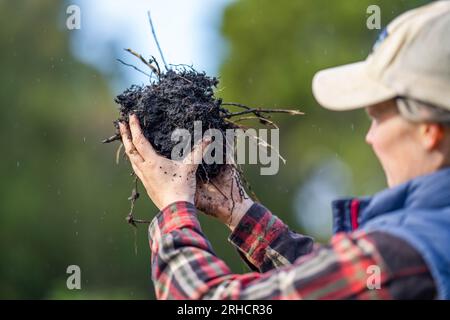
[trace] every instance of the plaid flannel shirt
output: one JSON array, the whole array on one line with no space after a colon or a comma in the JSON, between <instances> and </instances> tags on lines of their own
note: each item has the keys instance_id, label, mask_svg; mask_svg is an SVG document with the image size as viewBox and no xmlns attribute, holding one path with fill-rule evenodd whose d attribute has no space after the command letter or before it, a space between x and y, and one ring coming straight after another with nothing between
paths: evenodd
<instances>
[{"instance_id":1,"label":"plaid flannel shirt","mask_svg":"<svg viewBox=\"0 0 450 320\"><path fill-rule=\"evenodd\" d=\"M367 234L362 231L335 234L328 245L314 244L311 238L293 232L279 219L260 204L254 204L244 216L228 239L238 250L244 259L254 271L246 274L233 274L227 265L215 255L211 245L202 232L194 205L187 202L175 202L162 210L153 220L149 228L150 245L152 254L152 278L158 299L393 299L433 298L435 294L435 286L426 266L419 254L405 242L392 236L378 232Z\"/></svg>"}]
</instances>

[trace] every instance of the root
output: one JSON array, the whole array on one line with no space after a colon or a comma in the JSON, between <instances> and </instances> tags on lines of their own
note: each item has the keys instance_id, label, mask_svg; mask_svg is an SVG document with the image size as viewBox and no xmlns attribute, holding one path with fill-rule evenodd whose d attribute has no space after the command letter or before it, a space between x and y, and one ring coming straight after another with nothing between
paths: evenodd
<instances>
[{"instance_id":1,"label":"root","mask_svg":"<svg viewBox=\"0 0 450 320\"><path fill-rule=\"evenodd\" d=\"M150 11L147 12L148 18L153 36L155 42L159 51L160 55L165 67L166 71L169 70L168 66L166 62L157 38L154 26L151 18Z\"/></svg>"},{"instance_id":2,"label":"root","mask_svg":"<svg viewBox=\"0 0 450 320\"><path fill-rule=\"evenodd\" d=\"M134 227L137 228L137 223L144 223L148 224L151 222L147 220L135 219L133 214L136 200L139 198L138 185L138 178L139 177L135 176L134 183L134 187L130 196L130 197L127 199L131 201L131 206L129 214L125 217L126 221ZM135 175L133 171L132 175Z\"/></svg>"},{"instance_id":3,"label":"root","mask_svg":"<svg viewBox=\"0 0 450 320\"><path fill-rule=\"evenodd\" d=\"M132 68L145 75L149 77L150 79L151 75L149 74L148 74L135 66L131 64L129 64L125 62L120 59L115 59L119 62L126 66L132 67Z\"/></svg>"},{"instance_id":4,"label":"root","mask_svg":"<svg viewBox=\"0 0 450 320\"><path fill-rule=\"evenodd\" d=\"M119 164L120 156L120 151L121 151L123 147L123 143L121 143L116 152L116 162L117 166Z\"/></svg>"},{"instance_id":5,"label":"root","mask_svg":"<svg viewBox=\"0 0 450 320\"><path fill-rule=\"evenodd\" d=\"M112 136L101 141L103 143L109 143L114 141L121 140L121 136L120 134L116 134Z\"/></svg>"},{"instance_id":6,"label":"root","mask_svg":"<svg viewBox=\"0 0 450 320\"><path fill-rule=\"evenodd\" d=\"M259 116L252 116L248 117L245 117L239 118L235 120L231 123L234 123L246 120L257 119L263 124L265 125L269 125L276 129L280 129L279 128L274 122L269 120L266 118Z\"/></svg>"},{"instance_id":7,"label":"root","mask_svg":"<svg viewBox=\"0 0 450 320\"><path fill-rule=\"evenodd\" d=\"M245 185L245 186L248 190L250 194L251 199L257 202L260 202L259 198L256 195L251 187L250 183L248 181L245 177L242 169L237 167L236 169L239 173L239 175L241 179Z\"/></svg>"},{"instance_id":8,"label":"root","mask_svg":"<svg viewBox=\"0 0 450 320\"><path fill-rule=\"evenodd\" d=\"M260 108L262 107L256 108L252 108L243 104L230 102L225 102L220 105L227 106L234 106L239 107L245 109L245 111L238 112L232 113L226 113L224 117L228 118L240 115L251 114L255 115L252 117L243 117L233 121L238 122L243 120L258 119L263 125L269 125L277 129L279 128L274 122L268 119L270 117L267 115L263 115L260 113L287 113L291 115L304 115L304 113L298 110L290 109L274 109Z\"/></svg>"},{"instance_id":9,"label":"root","mask_svg":"<svg viewBox=\"0 0 450 320\"><path fill-rule=\"evenodd\" d=\"M248 135L254 138L257 141L258 145L265 147L269 147L272 151L272 152L276 152L277 156L282 160L285 165L286 163L286 161L276 149L270 144L264 140L257 136L252 135Z\"/></svg>"},{"instance_id":10,"label":"root","mask_svg":"<svg viewBox=\"0 0 450 320\"><path fill-rule=\"evenodd\" d=\"M271 109L255 108L251 108L244 111L233 113L228 113L226 116L227 118L251 113L255 114L262 113L287 113L291 115L304 115L304 113L297 110L289 109Z\"/></svg>"},{"instance_id":11,"label":"root","mask_svg":"<svg viewBox=\"0 0 450 320\"><path fill-rule=\"evenodd\" d=\"M157 68L150 63L154 62L151 60L147 61L142 55L137 53L131 49L129 48L125 49L123 49L133 55L139 59L152 70L152 72L158 76L159 78L160 74Z\"/></svg>"}]
</instances>

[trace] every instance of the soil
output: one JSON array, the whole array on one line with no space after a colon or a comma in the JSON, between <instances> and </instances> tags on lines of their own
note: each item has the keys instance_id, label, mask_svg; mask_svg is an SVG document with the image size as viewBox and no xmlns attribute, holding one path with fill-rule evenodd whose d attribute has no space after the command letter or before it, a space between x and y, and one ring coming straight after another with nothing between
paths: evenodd
<instances>
[{"instance_id":1,"label":"soil","mask_svg":"<svg viewBox=\"0 0 450 320\"><path fill-rule=\"evenodd\" d=\"M187 129L191 134L192 147L196 142L194 138L194 121L202 121L202 134L210 128L219 129L225 134L225 130L237 127L226 120L231 113L221 106L222 100L214 97L214 90L219 83L216 77L209 77L192 69L183 68L176 70L172 69L160 74L159 78L148 86L138 86L134 85L116 97L115 102L119 104L119 119L114 123L118 131L118 121L128 121L129 115L134 113L139 119L144 135L161 155L170 158L173 147L178 143L171 140L171 134L176 128ZM197 176L203 180L217 176L223 164L202 164L197 172Z\"/></svg>"}]
</instances>

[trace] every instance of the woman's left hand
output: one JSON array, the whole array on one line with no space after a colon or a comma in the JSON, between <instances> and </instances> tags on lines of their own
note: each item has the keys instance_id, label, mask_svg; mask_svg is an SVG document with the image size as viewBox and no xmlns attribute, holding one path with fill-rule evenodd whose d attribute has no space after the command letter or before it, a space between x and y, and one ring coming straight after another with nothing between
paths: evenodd
<instances>
[{"instance_id":1,"label":"woman's left hand","mask_svg":"<svg viewBox=\"0 0 450 320\"><path fill-rule=\"evenodd\" d=\"M134 115L130 115L129 126L125 123L119 123L122 141L134 171L143 184L149 196L154 203L160 210L172 203L178 201L186 201L194 204L194 200L196 189L196 171L204 152L204 151L211 141L209 138L202 139L182 161L176 161L168 159L158 154L142 133L138 118Z\"/></svg>"}]
</instances>

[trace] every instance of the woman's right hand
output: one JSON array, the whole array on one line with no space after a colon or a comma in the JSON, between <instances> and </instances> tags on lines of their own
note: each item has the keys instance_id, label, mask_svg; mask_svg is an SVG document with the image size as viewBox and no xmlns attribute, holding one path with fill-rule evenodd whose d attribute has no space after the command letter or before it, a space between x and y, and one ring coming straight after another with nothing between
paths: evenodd
<instances>
[{"instance_id":1,"label":"woman's right hand","mask_svg":"<svg viewBox=\"0 0 450 320\"><path fill-rule=\"evenodd\" d=\"M231 165L227 164L219 174L208 182L197 181L197 186L195 198L195 206L206 214L214 217L228 226L232 231L236 227L241 219L253 204L253 200L248 196L240 182L238 172Z\"/></svg>"}]
</instances>

